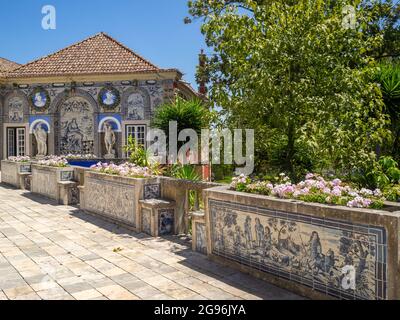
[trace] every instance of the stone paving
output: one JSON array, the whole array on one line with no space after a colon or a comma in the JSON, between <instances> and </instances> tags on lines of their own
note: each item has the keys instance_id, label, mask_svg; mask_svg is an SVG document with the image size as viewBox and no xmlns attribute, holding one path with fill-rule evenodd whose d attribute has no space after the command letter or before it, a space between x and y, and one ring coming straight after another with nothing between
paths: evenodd
<instances>
[{"instance_id":1,"label":"stone paving","mask_svg":"<svg viewBox=\"0 0 400 320\"><path fill-rule=\"evenodd\" d=\"M151 238L143 234L137 234L80 211L74 207L59 206L48 200L25 192L0 185L0 300L9 299L44 300L78 299L76 300L103 299L133 300L142 299L218 299L222 300L235 299L301 299L301 297L244 274L209 261L205 256L191 251L189 242L176 237L166 238Z\"/></svg>"}]
</instances>

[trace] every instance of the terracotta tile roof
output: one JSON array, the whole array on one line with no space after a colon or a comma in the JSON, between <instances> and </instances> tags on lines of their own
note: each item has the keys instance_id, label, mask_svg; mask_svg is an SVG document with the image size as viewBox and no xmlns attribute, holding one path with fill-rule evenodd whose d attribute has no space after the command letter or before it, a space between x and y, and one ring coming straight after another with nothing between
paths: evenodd
<instances>
[{"instance_id":1,"label":"terracotta tile roof","mask_svg":"<svg viewBox=\"0 0 400 320\"><path fill-rule=\"evenodd\" d=\"M21 65L19 65L19 64L3 58L0 58L0 77L4 77L5 76L7 72L12 71Z\"/></svg>"},{"instance_id":2,"label":"terracotta tile roof","mask_svg":"<svg viewBox=\"0 0 400 320\"><path fill-rule=\"evenodd\" d=\"M100 33L52 54L21 66L6 75L10 78L34 77L51 76L84 75L134 73L142 73L162 71L178 71L175 69L161 69L137 54L105 33Z\"/></svg>"}]
</instances>

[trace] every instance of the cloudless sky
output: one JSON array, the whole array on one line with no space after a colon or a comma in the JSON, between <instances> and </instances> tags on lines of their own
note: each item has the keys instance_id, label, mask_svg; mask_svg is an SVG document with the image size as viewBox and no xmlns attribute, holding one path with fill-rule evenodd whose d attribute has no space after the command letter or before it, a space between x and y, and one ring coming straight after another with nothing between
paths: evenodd
<instances>
[{"instance_id":1,"label":"cloudless sky","mask_svg":"<svg viewBox=\"0 0 400 320\"><path fill-rule=\"evenodd\" d=\"M165 68L177 68L185 74L184 79L197 88L195 81L195 72L200 50L206 47L203 36L200 34L200 23L185 25L183 21L188 14L187 0L41 0L0 0L0 56L21 63L26 63L54 52L97 33L103 31L160 67ZM57 30L42 30L41 21L44 16L41 12L43 5L55 5L57 16Z\"/></svg>"}]
</instances>

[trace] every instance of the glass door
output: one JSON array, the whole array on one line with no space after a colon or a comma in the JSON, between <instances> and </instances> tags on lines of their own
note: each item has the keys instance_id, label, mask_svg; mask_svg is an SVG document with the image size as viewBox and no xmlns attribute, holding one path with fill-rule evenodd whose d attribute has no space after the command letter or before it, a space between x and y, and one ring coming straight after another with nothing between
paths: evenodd
<instances>
[{"instance_id":1,"label":"glass door","mask_svg":"<svg viewBox=\"0 0 400 320\"><path fill-rule=\"evenodd\" d=\"M25 156L26 150L26 145L25 128L7 128L7 157L16 156Z\"/></svg>"}]
</instances>

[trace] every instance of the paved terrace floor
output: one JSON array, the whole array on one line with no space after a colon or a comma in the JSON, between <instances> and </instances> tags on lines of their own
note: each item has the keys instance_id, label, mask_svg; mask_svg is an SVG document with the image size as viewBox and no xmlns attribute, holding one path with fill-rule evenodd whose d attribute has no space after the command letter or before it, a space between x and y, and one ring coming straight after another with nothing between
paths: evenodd
<instances>
[{"instance_id":1,"label":"paved terrace floor","mask_svg":"<svg viewBox=\"0 0 400 320\"><path fill-rule=\"evenodd\" d=\"M143 234L137 234L80 211L74 207L59 206L49 200L25 192L0 185L0 299L50 299L54 300L69 299L85 300L94 299L223 299L301 299L301 297L241 273L209 261L205 256L191 251L189 242L175 237L167 238L151 238Z\"/></svg>"}]
</instances>

